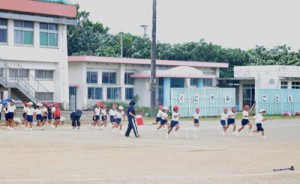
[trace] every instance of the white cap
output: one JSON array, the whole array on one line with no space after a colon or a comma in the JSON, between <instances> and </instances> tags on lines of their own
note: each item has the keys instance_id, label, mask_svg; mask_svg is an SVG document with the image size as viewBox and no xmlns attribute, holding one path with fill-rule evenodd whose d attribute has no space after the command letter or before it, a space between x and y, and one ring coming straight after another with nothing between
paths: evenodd
<instances>
[{"instance_id":1,"label":"white cap","mask_svg":"<svg viewBox=\"0 0 300 184\"><path fill-rule=\"evenodd\" d=\"M14 102L16 101L12 99L10 101Z\"/></svg>"},{"instance_id":2,"label":"white cap","mask_svg":"<svg viewBox=\"0 0 300 184\"><path fill-rule=\"evenodd\" d=\"M37 106L44 106L40 103L38 103Z\"/></svg>"},{"instance_id":3,"label":"white cap","mask_svg":"<svg viewBox=\"0 0 300 184\"><path fill-rule=\"evenodd\" d=\"M28 105L33 105L33 103L31 102L29 102Z\"/></svg>"},{"instance_id":4,"label":"white cap","mask_svg":"<svg viewBox=\"0 0 300 184\"><path fill-rule=\"evenodd\" d=\"M118 108L119 110L123 110L124 109L123 106L119 106Z\"/></svg>"},{"instance_id":5,"label":"white cap","mask_svg":"<svg viewBox=\"0 0 300 184\"><path fill-rule=\"evenodd\" d=\"M260 109L259 113L263 112L267 112L266 111L265 109Z\"/></svg>"},{"instance_id":6,"label":"white cap","mask_svg":"<svg viewBox=\"0 0 300 184\"><path fill-rule=\"evenodd\" d=\"M168 110L168 108L169 107L165 106L164 105L163 110Z\"/></svg>"}]
</instances>

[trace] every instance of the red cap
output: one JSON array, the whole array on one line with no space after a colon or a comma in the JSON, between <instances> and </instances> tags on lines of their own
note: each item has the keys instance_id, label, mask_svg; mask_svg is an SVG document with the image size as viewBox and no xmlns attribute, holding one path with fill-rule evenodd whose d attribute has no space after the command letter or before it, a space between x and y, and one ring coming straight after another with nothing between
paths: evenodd
<instances>
[{"instance_id":1,"label":"red cap","mask_svg":"<svg viewBox=\"0 0 300 184\"><path fill-rule=\"evenodd\" d=\"M106 108L106 104L103 104L102 107Z\"/></svg>"},{"instance_id":2,"label":"red cap","mask_svg":"<svg viewBox=\"0 0 300 184\"><path fill-rule=\"evenodd\" d=\"M233 106L230 108L233 109L237 107Z\"/></svg>"},{"instance_id":3,"label":"red cap","mask_svg":"<svg viewBox=\"0 0 300 184\"><path fill-rule=\"evenodd\" d=\"M198 108L196 108L196 111L200 111L200 109Z\"/></svg>"},{"instance_id":4,"label":"red cap","mask_svg":"<svg viewBox=\"0 0 300 184\"><path fill-rule=\"evenodd\" d=\"M245 105L244 108L245 110L250 108L249 105Z\"/></svg>"},{"instance_id":5,"label":"red cap","mask_svg":"<svg viewBox=\"0 0 300 184\"><path fill-rule=\"evenodd\" d=\"M115 107L119 106L117 104L113 104L113 107L117 108Z\"/></svg>"},{"instance_id":6,"label":"red cap","mask_svg":"<svg viewBox=\"0 0 300 184\"><path fill-rule=\"evenodd\" d=\"M162 108L164 106L161 104L160 103L159 108Z\"/></svg>"},{"instance_id":7,"label":"red cap","mask_svg":"<svg viewBox=\"0 0 300 184\"><path fill-rule=\"evenodd\" d=\"M225 106L224 109L224 110L228 110Z\"/></svg>"},{"instance_id":8,"label":"red cap","mask_svg":"<svg viewBox=\"0 0 300 184\"><path fill-rule=\"evenodd\" d=\"M102 106L102 102L97 102L97 106Z\"/></svg>"},{"instance_id":9,"label":"red cap","mask_svg":"<svg viewBox=\"0 0 300 184\"><path fill-rule=\"evenodd\" d=\"M174 110L179 110L179 107L178 106L174 106L173 109Z\"/></svg>"}]
</instances>

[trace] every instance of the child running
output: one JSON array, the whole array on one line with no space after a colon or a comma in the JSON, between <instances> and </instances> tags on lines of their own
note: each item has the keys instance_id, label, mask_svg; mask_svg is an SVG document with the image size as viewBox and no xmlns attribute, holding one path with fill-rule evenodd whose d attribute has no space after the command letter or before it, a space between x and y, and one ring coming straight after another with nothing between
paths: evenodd
<instances>
[{"instance_id":1,"label":"child running","mask_svg":"<svg viewBox=\"0 0 300 184\"><path fill-rule=\"evenodd\" d=\"M37 125L37 129L39 129L40 130L42 126L42 120L43 122L42 115L42 110L41 112L42 108L42 104L40 102L39 104L38 102L37 107L35 111L36 116L34 117L36 117Z\"/></svg>"},{"instance_id":2,"label":"child running","mask_svg":"<svg viewBox=\"0 0 300 184\"><path fill-rule=\"evenodd\" d=\"M52 127L55 129L57 129L57 127L60 122L60 114L61 116L60 107L60 103L56 102L54 104L54 109L52 109L54 117L54 125Z\"/></svg>"},{"instance_id":3,"label":"child running","mask_svg":"<svg viewBox=\"0 0 300 184\"><path fill-rule=\"evenodd\" d=\"M170 128L169 127L168 134L166 136L167 139L169 135L171 131L172 131L174 127L176 127L175 130L175 135L177 135L177 131L178 131L180 127L179 124L180 113L177 111L179 111L179 107L178 106L174 106L173 108L172 117Z\"/></svg>"},{"instance_id":4,"label":"child running","mask_svg":"<svg viewBox=\"0 0 300 184\"><path fill-rule=\"evenodd\" d=\"M30 130L30 131L32 130L33 122L33 117L35 113L35 111L33 107L32 108L33 104L34 103L30 102L26 105L28 106L26 110L26 120L25 131ZM29 129L28 127L29 124Z\"/></svg>"},{"instance_id":5,"label":"child running","mask_svg":"<svg viewBox=\"0 0 300 184\"><path fill-rule=\"evenodd\" d=\"M168 129L169 129L170 126L167 119L168 119L168 107L166 106L164 106L163 109L161 116L161 118L160 125L157 127L156 132L165 125L167 125Z\"/></svg>"},{"instance_id":6,"label":"child running","mask_svg":"<svg viewBox=\"0 0 300 184\"><path fill-rule=\"evenodd\" d=\"M263 138L267 138L266 137L264 133L264 128L262 126L262 122L268 120L262 116L266 113L266 110L265 109L261 109L259 112L259 114L258 114L253 117L254 119L254 121L256 124L257 129L253 131L256 132L261 132L263 137Z\"/></svg>"},{"instance_id":7,"label":"child running","mask_svg":"<svg viewBox=\"0 0 300 184\"><path fill-rule=\"evenodd\" d=\"M114 131L114 128L120 128L120 134L123 134L122 129L122 123L121 125L122 117L125 121L125 114L123 110L124 110L123 106L119 106L118 109L117 113L116 114L116 121L113 127L112 126L112 131Z\"/></svg>"},{"instance_id":8,"label":"child running","mask_svg":"<svg viewBox=\"0 0 300 184\"><path fill-rule=\"evenodd\" d=\"M113 104L112 109L110 109L109 113L111 126L114 126L116 118L117 110L116 111L117 105L118 104Z\"/></svg>"},{"instance_id":9,"label":"child running","mask_svg":"<svg viewBox=\"0 0 300 184\"><path fill-rule=\"evenodd\" d=\"M47 120L47 116L48 110L47 111L47 106L44 102L42 109L41 108L42 118L42 125L41 130L43 130Z\"/></svg>"},{"instance_id":10,"label":"child running","mask_svg":"<svg viewBox=\"0 0 300 184\"><path fill-rule=\"evenodd\" d=\"M163 110L162 111L163 107L164 106L160 105L158 107L158 111L156 117L156 123L154 124L157 124L161 122L162 118L162 114Z\"/></svg>"},{"instance_id":11,"label":"child running","mask_svg":"<svg viewBox=\"0 0 300 184\"><path fill-rule=\"evenodd\" d=\"M231 134L235 135L238 135L236 131L236 125L235 121L237 112L236 109L236 108L234 105L231 109L231 110L228 114L227 127L226 125L225 132L226 132L230 125L233 125L234 129L233 127L233 133Z\"/></svg>"},{"instance_id":12,"label":"child running","mask_svg":"<svg viewBox=\"0 0 300 184\"><path fill-rule=\"evenodd\" d=\"M196 108L195 111L193 118L194 118L194 127L198 128L200 126L199 122L200 114L200 109L198 108Z\"/></svg>"},{"instance_id":13,"label":"child running","mask_svg":"<svg viewBox=\"0 0 300 184\"><path fill-rule=\"evenodd\" d=\"M107 127L107 111L105 103L104 105L103 103L101 112L102 116L102 122L101 126L105 125L103 126L106 127Z\"/></svg>"},{"instance_id":14,"label":"child running","mask_svg":"<svg viewBox=\"0 0 300 184\"><path fill-rule=\"evenodd\" d=\"M11 98L10 102L7 107L8 115L7 114L8 119L8 123L10 128L8 129L13 130L14 128L14 117L16 113L16 107L14 103L16 102L12 99Z\"/></svg>"},{"instance_id":15,"label":"child running","mask_svg":"<svg viewBox=\"0 0 300 184\"><path fill-rule=\"evenodd\" d=\"M91 128L95 128L96 124L97 125L99 129L100 125L100 121L99 123L100 118L101 110L102 103L100 102L98 102L94 111L93 118L93 123L91 124Z\"/></svg>"},{"instance_id":16,"label":"child running","mask_svg":"<svg viewBox=\"0 0 300 184\"><path fill-rule=\"evenodd\" d=\"M249 127L248 135L250 136L254 135L251 133L252 125L249 121L249 117L251 114L249 112L249 105L245 105L244 108L243 114L243 118L241 122L242 126L238 131L239 132L244 129L245 125L248 125Z\"/></svg>"},{"instance_id":17,"label":"child running","mask_svg":"<svg viewBox=\"0 0 300 184\"><path fill-rule=\"evenodd\" d=\"M24 102L24 104L22 116L23 118L22 123L22 127L25 127L26 122L26 118L27 106L27 102Z\"/></svg>"},{"instance_id":18,"label":"child running","mask_svg":"<svg viewBox=\"0 0 300 184\"><path fill-rule=\"evenodd\" d=\"M50 126L52 125L53 114L52 109L53 108L52 105L53 104L47 103L47 112L48 120L47 125Z\"/></svg>"},{"instance_id":19,"label":"child running","mask_svg":"<svg viewBox=\"0 0 300 184\"><path fill-rule=\"evenodd\" d=\"M224 130L220 132L222 133L220 134L225 135L226 129L226 122L228 117L227 110L229 110L225 107L223 110L223 111L220 115L221 118L220 123L222 125L223 129Z\"/></svg>"}]
</instances>

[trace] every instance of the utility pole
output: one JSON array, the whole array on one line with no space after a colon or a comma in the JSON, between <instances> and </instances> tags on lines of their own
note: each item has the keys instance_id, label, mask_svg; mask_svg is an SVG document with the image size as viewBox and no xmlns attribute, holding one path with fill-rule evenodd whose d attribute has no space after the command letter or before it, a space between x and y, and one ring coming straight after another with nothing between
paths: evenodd
<instances>
[{"instance_id":1,"label":"utility pole","mask_svg":"<svg viewBox=\"0 0 300 184\"><path fill-rule=\"evenodd\" d=\"M156 58L157 54L156 39L156 11L157 1L155 0L153 0L153 10L152 29L152 36L151 55L151 75L150 82L151 96L150 102L151 116L154 117L155 117L156 98Z\"/></svg>"},{"instance_id":2,"label":"utility pole","mask_svg":"<svg viewBox=\"0 0 300 184\"><path fill-rule=\"evenodd\" d=\"M121 32L120 35L120 48L121 46L120 50L121 49L120 57L123 58L123 32Z\"/></svg>"},{"instance_id":3,"label":"utility pole","mask_svg":"<svg viewBox=\"0 0 300 184\"><path fill-rule=\"evenodd\" d=\"M144 30L144 37L147 37L147 29L148 25L141 25L140 28L141 26Z\"/></svg>"}]
</instances>

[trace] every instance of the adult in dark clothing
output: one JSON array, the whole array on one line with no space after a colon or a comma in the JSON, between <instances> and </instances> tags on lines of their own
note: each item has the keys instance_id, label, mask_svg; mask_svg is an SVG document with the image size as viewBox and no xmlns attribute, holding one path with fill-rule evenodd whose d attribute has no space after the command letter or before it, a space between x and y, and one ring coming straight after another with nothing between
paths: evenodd
<instances>
[{"instance_id":1,"label":"adult in dark clothing","mask_svg":"<svg viewBox=\"0 0 300 184\"><path fill-rule=\"evenodd\" d=\"M82 111L79 109L77 109L73 111L70 115L71 121L72 119L72 126L74 131L76 128L77 127L79 131L80 127L81 124L80 123L80 118L82 114Z\"/></svg>"},{"instance_id":2,"label":"adult in dark clothing","mask_svg":"<svg viewBox=\"0 0 300 184\"><path fill-rule=\"evenodd\" d=\"M135 102L133 99L129 104L127 115L128 119L128 126L127 130L125 134L126 137L130 137L129 136L132 128L134 132L136 138L140 138L141 137L138 133L138 131L136 121L135 115L136 115L134 107L135 103Z\"/></svg>"}]
</instances>

